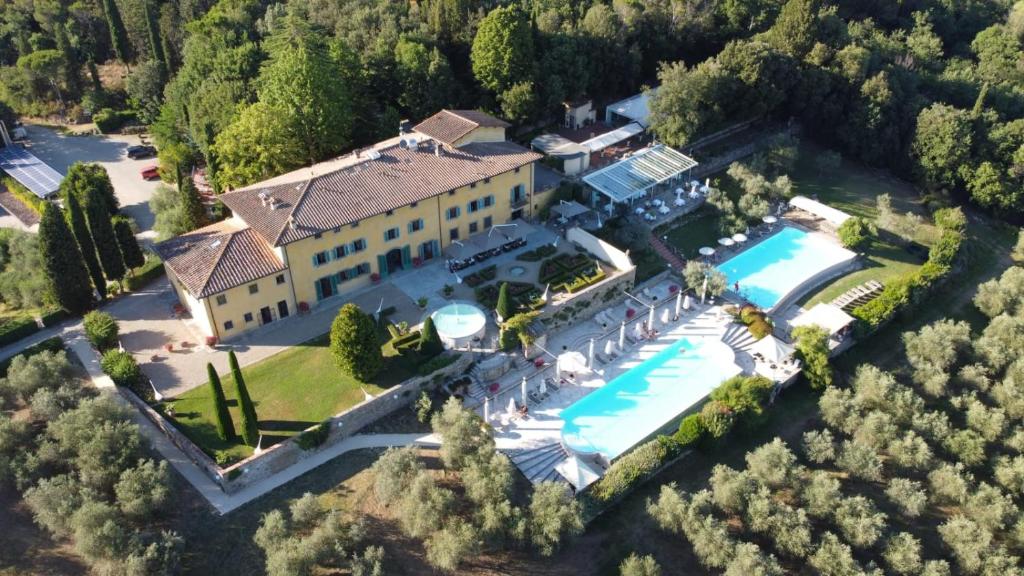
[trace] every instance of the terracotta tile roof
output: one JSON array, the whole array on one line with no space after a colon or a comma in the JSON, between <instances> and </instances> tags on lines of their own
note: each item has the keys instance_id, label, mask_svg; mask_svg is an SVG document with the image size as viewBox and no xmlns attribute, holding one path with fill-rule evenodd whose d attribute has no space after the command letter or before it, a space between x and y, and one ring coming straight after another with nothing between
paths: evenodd
<instances>
[{"instance_id":1,"label":"terracotta tile roof","mask_svg":"<svg viewBox=\"0 0 1024 576\"><path fill-rule=\"evenodd\" d=\"M235 222L225 220L176 237L156 245L157 252L179 280L193 296L200 299L284 270L284 265L263 238L249 227L239 227Z\"/></svg>"},{"instance_id":2,"label":"terracotta tile roof","mask_svg":"<svg viewBox=\"0 0 1024 576\"><path fill-rule=\"evenodd\" d=\"M273 246L279 246L435 196L456 188L510 171L539 159L541 155L510 142L470 143L436 156L429 143L422 143L419 149L405 149L395 145L376 149L377 158L368 158L354 165L313 176L307 179L266 187L255 185L219 196L222 202ZM273 209L259 196L277 199Z\"/></svg>"},{"instance_id":3,"label":"terracotta tile roof","mask_svg":"<svg viewBox=\"0 0 1024 576\"><path fill-rule=\"evenodd\" d=\"M508 128L510 124L485 113L471 110L442 110L415 126L413 130L450 145L478 127L495 127Z\"/></svg>"}]
</instances>

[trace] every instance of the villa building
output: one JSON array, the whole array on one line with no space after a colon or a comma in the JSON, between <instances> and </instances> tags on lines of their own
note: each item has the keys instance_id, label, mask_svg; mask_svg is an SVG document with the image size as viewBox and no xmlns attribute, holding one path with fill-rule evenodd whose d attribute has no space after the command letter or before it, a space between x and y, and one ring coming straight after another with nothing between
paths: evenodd
<instances>
[{"instance_id":1,"label":"villa building","mask_svg":"<svg viewBox=\"0 0 1024 576\"><path fill-rule=\"evenodd\" d=\"M387 140L364 150L285 174L220 196L233 215L228 219L176 237L156 246L179 300L207 335L225 340L311 307L330 297L351 292L402 270L438 259L451 244L512 220L532 217L545 201L534 191L534 164L541 156L505 139L507 123L478 111L443 110L414 127L411 133Z\"/></svg>"}]
</instances>

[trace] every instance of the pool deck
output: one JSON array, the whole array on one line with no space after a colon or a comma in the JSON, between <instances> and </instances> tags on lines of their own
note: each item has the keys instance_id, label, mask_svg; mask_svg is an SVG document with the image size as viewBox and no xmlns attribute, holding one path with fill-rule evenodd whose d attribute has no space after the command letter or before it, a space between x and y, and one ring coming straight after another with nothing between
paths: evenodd
<instances>
[{"instance_id":1,"label":"pool deck","mask_svg":"<svg viewBox=\"0 0 1024 576\"><path fill-rule=\"evenodd\" d=\"M562 411L609 381L653 356L683 336L718 338L734 349L736 364L744 374L766 373L765 368L757 363L747 351L755 342L743 325L735 324L719 305L701 305L696 301L691 302L691 310L683 312L678 320L663 322L664 314L674 315L675 298L668 288L676 282L664 280L641 297L657 303L655 327L660 332L656 339L638 341L633 345L627 337L625 349L613 359L603 355L607 341L612 340L617 346L619 329L607 330L595 320L585 320L562 332L551 335L548 348L552 351L577 351L587 357L591 338L595 341L595 360L592 370L577 372L575 380L556 378L554 367L539 372L531 364L500 379L501 392L488 399L489 424L493 427L496 446L509 456L531 482L562 479L553 468L568 456L561 446ZM527 395L528 417L524 419L508 414L507 408L512 397L519 406L523 401L521 381L527 376ZM637 308L639 304L622 302L607 311L611 318L623 318L627 307ZM554 378L558 390L549 388L546 397L537 402L539 388L543 378ZM650 317L639 312L632 322L641 323ZM628 324L626 334L631 337L635 335L633 324ZM788 378L790 373L773 374L777 379ZM475 410L483 417L483 405L478 405ZM687 411L692 405L679 407L680 414Z\"/></svg>"}]
</instances>

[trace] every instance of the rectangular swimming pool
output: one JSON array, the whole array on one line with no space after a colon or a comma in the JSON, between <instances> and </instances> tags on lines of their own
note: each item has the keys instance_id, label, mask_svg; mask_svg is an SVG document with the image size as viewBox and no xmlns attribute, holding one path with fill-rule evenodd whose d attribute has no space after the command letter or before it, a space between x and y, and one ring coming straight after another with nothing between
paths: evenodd
<instances>
[{"instance_id":1,"label":"rectangular swimming pool","mask_svg":"<svg viewBox=\"0 0 1024 576\"><path fill-rule=\"evenodd\" d=\"M609 460L613 460L656 431L684 411L699 402L723 381L741 372L734 360L734 353L730 347L714 337L682 337L653 356L573 404L560 413L563 421L562 440L566 447L580 454L601 453Z\"/></svg>"},{"instance_id":2,"label":"rectangular swimming pool","mask_svg":"<svg viewBox=\"0 0 1024 576\"><path fill-rule=\"evenodd\" d=\"M838 245L793 227L784 227L781 231L735 256L716 267L728 278L728 288L734 291L734 284L739 283L739 295L763 309L770 310L791 293L819 273L857 257L854 253Z\"/></svg>"}]
</instances>

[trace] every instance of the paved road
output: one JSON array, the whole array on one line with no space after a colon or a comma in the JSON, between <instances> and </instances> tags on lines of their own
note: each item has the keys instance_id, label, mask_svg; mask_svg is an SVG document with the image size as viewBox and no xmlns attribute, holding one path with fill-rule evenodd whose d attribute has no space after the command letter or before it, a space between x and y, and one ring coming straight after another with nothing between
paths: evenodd
<instances>
[{"instance_id":1,"label":"paved road","mask_svg":"<svg viewBox=\"0 0 1024 576\"><path fill-rule=\"evenodd\" d=\"M117 135L93 135L68 136L46 127L27 124L28 139L24 144L39 158L64 175L72 163L78 161L99 163L107 170L124 213L132 217L139 225L143 237L150 237L154 219L148 203L160 181L144 181L139 174L144 167L156 164L156 159L132 160L125 157L125 148L140 143L139 136Z\"/></svg>"}]
</instances>

